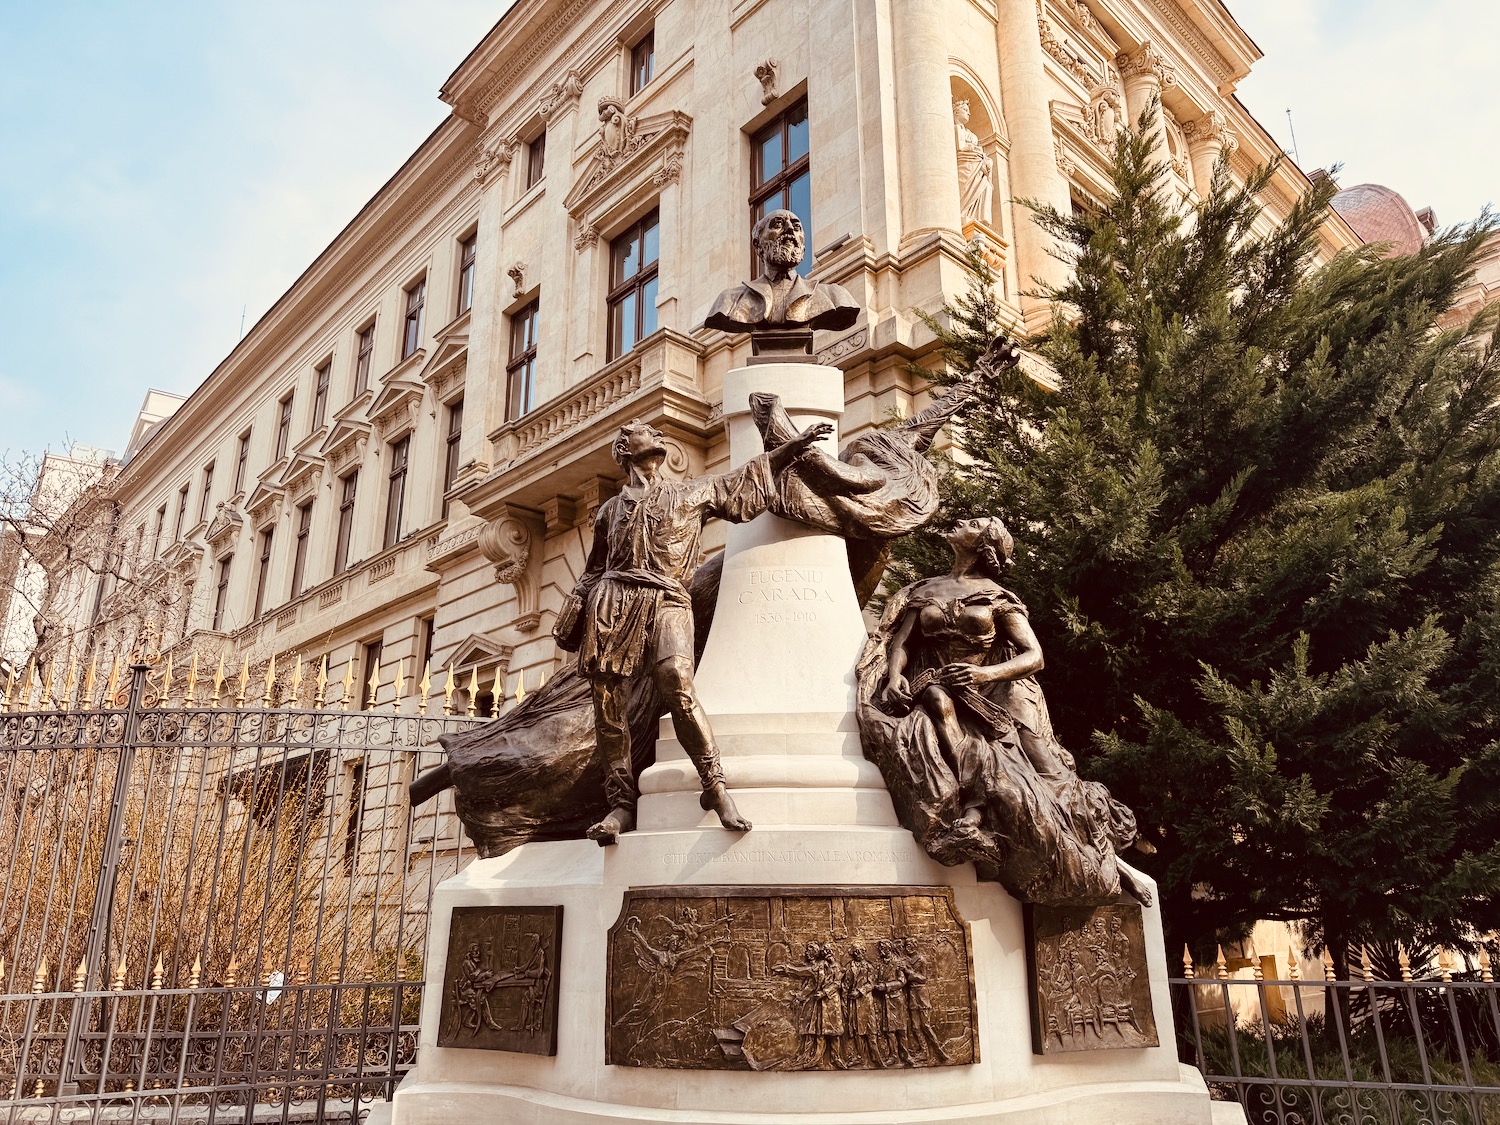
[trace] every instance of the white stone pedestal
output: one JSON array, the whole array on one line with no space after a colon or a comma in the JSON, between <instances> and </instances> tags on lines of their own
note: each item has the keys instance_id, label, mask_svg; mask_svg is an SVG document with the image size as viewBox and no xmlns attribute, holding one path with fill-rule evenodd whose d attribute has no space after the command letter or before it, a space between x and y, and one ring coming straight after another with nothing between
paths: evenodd
<instances>
[{"instance_id":1,"label":"white stone pedestal","mask_svg":"<svg viewBox=\"0 0 1500 1125\"><path fill-rule=\"evenodd\" d=\"M930 860L898 823L879 771L861 755L853 708L853 668L865 635L841 540L765 515L730 531L715 622L696 681L722 752L728 783L754 831L731 834L698 807L698 777L664 719L657 763L642 774L638 829L607 849L588 841L530 843L500 858L477 862L435 891L428 948L418 1067L397 1092L391 1115L396 1125L670 1123L677 1125L874 1125L887 1122L1152 1125L1205 1125L1216 1120L1201 1075L1177 1062L1159 911L1143 912L1159 1047L1039 1057L1032 1050L1022 907L998 885L978 882L970 865L948 869ZM910 1069L792 1072L658 1069L605 1065L607 938L630 887L950 886L971 934L980 1062L971 1065ZM557 1054L553 1057L436 1046L453 908L490 905L562 905ZM735 465L761 450L747 407L751 389L776 391L797 424L836 419L843 409L841 373L814 365L765 365L726 376L725 407Z\"/></svg>"}]
</instances>

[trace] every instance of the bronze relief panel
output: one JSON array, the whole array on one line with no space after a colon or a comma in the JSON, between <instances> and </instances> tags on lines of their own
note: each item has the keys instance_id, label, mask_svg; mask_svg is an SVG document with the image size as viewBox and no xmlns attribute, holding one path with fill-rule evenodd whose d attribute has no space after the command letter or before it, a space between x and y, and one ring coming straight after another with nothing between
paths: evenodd
<instances>
[{"instance_id":1,"label":"bronze relief panel","mask_svg":"<svg viewBox=\"0 0 1500 1125\"><path fill-rule=\"evenodd\" d=\"M1156 1046L1159 1042L1154 1019L1140 905L1123 895L1119 900L1095 906L1063 907L1027 905L1026 913L1034 1051L1046 1055L1096 1050Z\"/></svg>"},{"instance_id":2,"label":"bronze relief panel","mask_svg":"<svg viewBox=\"0 0 1500 1125\"><path fill-rule=\"evenodd\" d=\"M562 906L455 907L452 917L437 1041L439 1046L511 1051L545 1055L556 1055L558 1011L558 968L561 944Z\"/></svg>"},{"instance_id":3,"label":"bronze relief panel","mask_svg":"<svg viewBox=\"0 0 1500 1125\"><path fill-rule=\"evenodd\" d=\"M979 1061L970 937L948 887L763 887L642 888L628 891L608 943L606 1062L616 1065L709 1070L854 1070L965 1065Z\"/></svg>"}]
</instances>

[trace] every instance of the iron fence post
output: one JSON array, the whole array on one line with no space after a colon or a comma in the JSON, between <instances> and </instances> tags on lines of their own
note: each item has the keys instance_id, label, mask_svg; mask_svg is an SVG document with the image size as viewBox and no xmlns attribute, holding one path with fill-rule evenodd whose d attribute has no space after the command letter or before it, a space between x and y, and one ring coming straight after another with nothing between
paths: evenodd
<instances>
[{"instance_id":1,"label":"iron fence post","mask_svg":"<svg viewBox=\"0 0 1500 1125\"><path fill-rule=\"evenodd\" d=\"M107 951L123 842L130 779L138 747L139 725L150 666L142 660L130 665L131 678L116 773L88 936L83 983L85 992L92 990L97 979L102 989L105 969L103 964ZM59 1095L78 1094L79 1041L87 1024L92 1022L93 1001L81 1001L74 999L59 1072ZM103 1060L101 1075L107 1071L107 1060Z\"/></svg>"}]
</instances>

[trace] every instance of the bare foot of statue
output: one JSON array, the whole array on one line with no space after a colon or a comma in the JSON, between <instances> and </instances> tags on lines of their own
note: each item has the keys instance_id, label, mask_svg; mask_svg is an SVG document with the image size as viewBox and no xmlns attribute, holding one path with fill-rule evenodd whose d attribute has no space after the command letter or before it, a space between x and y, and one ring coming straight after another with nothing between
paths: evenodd
<instances>
[{"instance_id":1,"label":"bare foot of statue","mask_svg":"<svg viewBox=\"0 0 1500 1125\"><path fill-rule=\"evenodd\" d=\"M1151 893L1142 882L1137 879L1135 875L1121 864L1118 868L1122 888L1144 906L1150 907L1153 901Z\"/></svg>"},{"instance_id":2,"label":"bare foot of statue","mask_svg":"<svg viewBox=\"0 0 1500 1125\"><path fill-rule=\"evenodd\" d=\"M616 844L620 834L632 830L634 826L634 810L627 808L615 808L605 818L588 829L587 836L597 842L601 847Z\"/></svg>"},{"instance_id":3,"label":"bare foot of statue","mask_svg":"<svg viewBox=\"0 0 1500 1125\"><path fill-rule=\"evenodd\" d=\"M703 790L700 799L700 805L703 809L714 811L718 816L722 826L731 831L743 832L751 830L752 826L738 811L724 784L719 782Z\"/></svg>"}]
</instances>

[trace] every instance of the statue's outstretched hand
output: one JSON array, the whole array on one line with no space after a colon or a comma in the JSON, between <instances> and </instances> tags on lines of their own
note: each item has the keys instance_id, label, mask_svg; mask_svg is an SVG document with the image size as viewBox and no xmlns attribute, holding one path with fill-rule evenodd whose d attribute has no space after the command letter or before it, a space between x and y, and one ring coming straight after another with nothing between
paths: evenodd
<instances>
[{"instance_id":1,"label":"statue's outstretched hand","mask_svg":"<svg viewBox=\"0 0 1500 1125\"><path fill-rule=\"evenodd\" d=\"M829 436L833 433L833 425L828 422L819 422L811 425L791 441L800 450L810 448L812 444Z\"/></svg>"}]
</instances>

